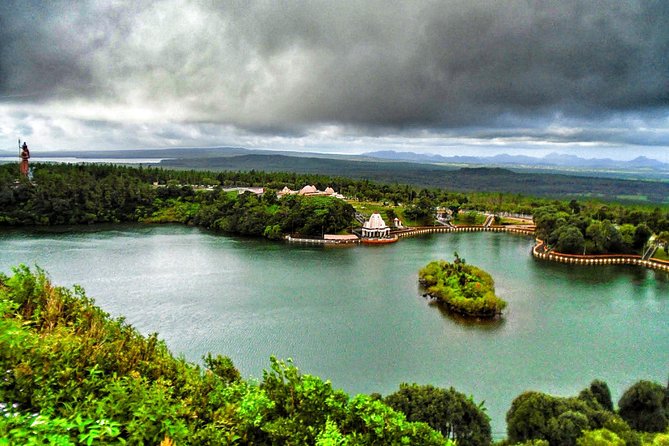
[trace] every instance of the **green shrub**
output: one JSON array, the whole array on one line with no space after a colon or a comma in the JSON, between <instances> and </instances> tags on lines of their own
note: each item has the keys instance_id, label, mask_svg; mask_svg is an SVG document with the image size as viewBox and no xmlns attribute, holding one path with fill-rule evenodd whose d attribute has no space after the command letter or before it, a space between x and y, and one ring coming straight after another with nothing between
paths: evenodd
<instances>
[{"instance_id":1,"label":"green shrub","mask_svg":"<svg viewBox=\"0 0 669 446\"><path fill-rule=\"evenodd\" d=\"M425 424L412 422L377 399L362 395L353 398L317 377L301 373L294 365L271 358L271 366L260 383L244 381L228 357L207 355L204 359L206 369L173 356L155 334L144 337L121 319L112 319L77 287L72 290L53 286L43 271L19 266L11 277L0 274L0 368L3 372L0 387L0 444L96 444L105 443L158 444L167 439L177 444L406 444L447 445L443 436Z\"/></svg>"}]
</instances>

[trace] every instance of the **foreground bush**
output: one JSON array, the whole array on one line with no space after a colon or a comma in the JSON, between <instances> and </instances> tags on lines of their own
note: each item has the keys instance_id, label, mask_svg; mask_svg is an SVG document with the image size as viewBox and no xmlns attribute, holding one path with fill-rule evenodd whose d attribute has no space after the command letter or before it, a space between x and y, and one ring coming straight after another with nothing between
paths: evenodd
<instances>
[{"instance_id":1,"label":"foreground bush","mask_svg":"<svg viewBox=\"0 0 669 446\"><path fill-rule=\"evenodd\" d=\"M659 384L646 381L640 381L629 388L620 400L618 413L614 412L608 387L603 381L595 380L576 397L558 397L538 392L526 392L515 398L506 416L508 437L508 444L520 443L529 441L546 440L550 445L579 446L614 445L639 446L660 444L664 441L663 434L654 434L667 428L664 422L666 415L665 403L669 390Z\"/></svg>"},{"instance_id":2,"label":"foreground bush","mask_svg":"<svg viewBox=\"0 0 669 446\"><path fill-rule=\"evenodd\" d=\"M206 369L173 357L156 335L144 337L121 319L112 319L77 287L71 290L53 286L41 269L34 272L22 266L10 277L0 274L0 399L0 444L170 444L249 444L258 445L291 444L407 444L440 445L448 444L444 437L426 424L409 422L403 414L368 396L360 395L352 398L319 378L301 373L294 365L272 358L270 370L266 371L261 382L243 381L229 359L221 356L205 358Z\"/></svg>"},{"instance_id":3,"label":"foreground bush","mask_svg":"<svg viewBox=\"0 0 669 446\"><path fill-rule=\"evenodd\" d=\"M394 409L403 412L409 420L424 422L440 432L446 437L455 441L458 446L484 446L490 444L492 439L491 434L490 420L482 406L474 403L472 399L452 388L448 389L442 389L429 385L407 384L401 384L399 390L385 398L385 402Z\"/></svg>"},{"instance_id":4,"label":"foreground bush","mask_svg":"<svg viewBox=\"0 0 669 446\"><path fill-rule=\"evenodd\" d=\"M665 432L669 426L669 393L667 389L660 384L648 381L639 381L631 387L624 393L619 402L620 414L623 419L634 429L647 432Z\"/></svg>"}]
</instances>

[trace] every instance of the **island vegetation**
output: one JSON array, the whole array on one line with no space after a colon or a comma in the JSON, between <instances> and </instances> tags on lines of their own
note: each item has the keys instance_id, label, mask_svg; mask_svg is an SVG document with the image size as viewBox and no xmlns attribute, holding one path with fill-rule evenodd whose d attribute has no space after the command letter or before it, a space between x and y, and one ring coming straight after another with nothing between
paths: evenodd
<instances>
[{"instance_id":1,"label":"island vegetation","mask_svg":"<svg viewBox=\"0 0 669 446\"><path fill-rule=\"evenodd\" d=\"M79 286L69 289L52 285L44 271L19 265L10 276L0 274L0 430L0 444L128 444L335 445L389 445L400 444L482 446L493 444L489 419L482 404L452 388L444 389L429 385L401 384L399 390L385 397L378 394L350 396L321 378L301 372L292 362L273 358L260 380L244 380L229 357L208 354L199 365L174 357L155 333L144 337L122 319L113 319L96 305ZM576 397L559 397L528 391L515 398L507 414L508 438L495 444L589 446L608 444L638 446L660 446L669 442L669 388L654 382L639 381L624 392L615 410L607 384L597 379Z\"/></svg>"},{"instance_id":2,"label":"island vegetation","mask_svg":"<svg viewBox=\"0 0 669 446\"><path fill-rule=\"evenodd\" d=\"M495 295L494 280L488 273L477 267L466 263L456 252L454 262L448 262L443 260L431 262L419 271L419 283L426 289L427 294L449 310L464 316L480 318L494 318L500 315L507 304L504 300Z\"/></svg>"}]
</instances>

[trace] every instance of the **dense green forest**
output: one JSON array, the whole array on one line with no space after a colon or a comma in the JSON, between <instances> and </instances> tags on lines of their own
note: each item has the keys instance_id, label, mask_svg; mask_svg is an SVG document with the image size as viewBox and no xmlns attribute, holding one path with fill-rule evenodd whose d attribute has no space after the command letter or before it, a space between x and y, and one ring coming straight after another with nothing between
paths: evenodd
<instances>
[{"instance_id":1,"label":"dense green forest","mask_svg":"<svg viewBox=\"0 0 669 446\"><path fill-rule=\"evenodd\" d=\"M212 179L203 173L166 171L159 169L140 169L117 166L98 166L44 165L36 168L33 181L14 182L13 172L5 166L0 167L0 225L48 225L132 222L176 222L197 225L229 233L277 238L284 233L319 236L325 233L336 233L352 225L354 209L344 201L328 197L289 196L279 199L271 188L261 197L251 193L226 192L222 189L195 191L193 185L228 183L246 185L244 181Z\"/></svg>"},{"instance_id":2,"label":"dense green forest","mask_svg":"<svg viewBox=\"0 0 669 446\"><path fill-rule=\"evenodd\" d=\"M81 288L66 289L52 284L43 271L20 266L9 277L0 273L0 371L0 444L159 444L318 445L398 445L402 444L475 446L492 444L489 420L482 405L452 388L446 390L428 385L402 384L398 391L385 397L377 394L350 396L318 377L303 373L293 364L272 358L261 380L243 380L229 357L206 355L201 366L173 356L156 334L144 337L122 319L114 319L97 307ZM667 445L669 418L669 389L655 382L640 381L625 392L614 410L607 384L595 380L588 388L573 398L556 397L536 392L525 392L515 399L507 415L508 438L499 444L598 445L602 444Z\"/></svg>"},{"instance_id":3,"label":"dense green forest","mask_svg":"<svg viewBox=\"0 0 669 446\"><path fill-rule=\"evenodd\" d=\"M434 207L448 207L457 215L460 210L505 213L534 214L539 236L559 251L569 253L639 252L652 233L664 240L669 234L669 208L656 206L607 203L591 200L559 200L515 194L475 192L465 193L433 188L420 188L406 184L380 184L365 180L320 175L279 172L219 172L99 165L38 164L34 166L34 181L18 180L15 164L0 165L0 226L83 224L114 222L176 222L201 226L231 233L277 238L286 233L314 236L343 231L354 225L352 207L342 201L325 197L304 197L288 196L278 200L272 192L287 187L296 190L310 183L322 190L329 186L348 197L351 202L373 201L385 204L386 215L390 220L401 211L406 218L419 224L433 224ZM262 186L268 191L261 198L250 193L240 195L224 192L221 187ZM463 223L476 222L477 213L467 212L458 216ZM194 189L194 185L212 186L212 191Z\"/></svg>"},{"instance_id":4,"label":"dense green forest","mask_svg":"<svg viewBox=\"0 0 669 446\"><path fill-rule=\"evenodd\" d=\"M429 295L452 311L466 316L475 317L492 318L500 314L507 304L495 294L494 281L488 273L475 266L467 264L456 252L454 262L448 262L443 260L431 262L419 271L419 281Z\"/></svg>"},{"instance_id":5,"label":"dense green forest","mask_svg":"<svg viewBox=\"0 0 669 446\"><path fill-rule=\"evenodd\" d=\"M255 170L233 171L180 170L156 168L128 167L116 165L100 165L34 164L35 179L45 175L59 175L63 181L76 183L76 177L92 175L95 180L120 176L136 179L148 185L154 182L184 184L219 185L223 187L242 186L261 186L279 190L285 186L296 190L310 183L322 190L329 186L354 200L385 201L390 203L410 205L420 198L425 198L436 205L446 205L463 208L509 212L530 213L538 206L569 202L564 200L568 195L556 191L554 196L560 199L542 197L530 188L525 187L513 194L498 188L486 193L487 187L474 187L465 193L454 187L423 187L419 182L405 181L395 176L388 182L371 181L370 177L355 179L351 176L332 175L321 173L297 173L288 167L285 171L277 172ZM618 204L615 200L602 202L592 197L578 199L593 206L606 206L612 213L619 213L623 209L634 210L644 213L659 209L664 219L669 220L669 205L633 203ZM0 188L12 185L17 178L17 167L12 164L0 165ZM489 177L487 183L494 183L494 177ZM481 172L482 178L486 178L485 172Z\"/></svg>"},{"instance_id":6,"label":"dense green forest","mask_svg":"<svg viewBox=\"0 0 669 446\"><path fill-rule=\"evenodd\" d=\"M641 254L651 235L656 234L655 240L664 244L666 252L669 241L669 219L657 208L649 213L635 209L601 206L584 206L573 200L569 203L561 203L537 208L534 212L534 221L537 227L537 237L545 241L559 252L573 254L608 254L612 253Z\"/></svg>"}]
</instances>

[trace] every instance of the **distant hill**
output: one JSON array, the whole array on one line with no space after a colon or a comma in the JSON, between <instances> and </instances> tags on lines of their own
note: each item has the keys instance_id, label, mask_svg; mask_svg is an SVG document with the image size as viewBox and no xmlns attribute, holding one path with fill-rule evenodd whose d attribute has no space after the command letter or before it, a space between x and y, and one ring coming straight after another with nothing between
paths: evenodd
<instances>
[{"instance_id":1,"label":"distant hill","mask_svg":"<svg viewBox=\"0 0 669 446\"><path fill-rule=\"evenodd\" d=\"M138 149L112 150L94 150L88 151L74 150L38 151L34 149L33 153L36 157L94 159L129 159L160 158L167 159L172 158L179 159L218 158L252 154L258 154L273 155L278 154L296 157L328 158L343 159L358 158L358 155L337 155L289 151L282 151L262 149L250 149L238 147L208 147L204 148L191 147L187 148ZM0 157L17 157L18 153L0 151Z\"/></svg>"},{"instance_id":2,"label":"distant hill","mask_svg":"<svg viewBox=\"0 0 669 446\"><path fill-rule=\"evenodd\" d=\"M620 199L661 203L669 202L669 182L629 180L613 178L599 178L573 175L527 172L516 172L503 168L486 167L464 168L406 161L353 160L253 154L228 157L201 159L173 159L161 161L160 165L166 167L242 171L254 170L261 171L281 171L367 179L384 183L404 183L422 187L436 187L465 192L479 191L516 193L527 195L559 197L591 197L612 200Z\"/></svg>"},{"instance_id":3,"label":"distant hill","mask_svg":"<svg viewBox=\"0 0 669 446\"><path fill-rule=\"evenodd\" d=\"M644 169L669 172L669 164L642 156L628 161L614 160L607 158L582 158L578 156L566 154L552 153L542 157L534 157L522 155L513 155L503 154L487 157L465 156L444 156L432 154L424 154L409 152L383 151L376 151L363 154L364 157L387 160L401 160L428 163L472 164L481 165L501 165L524 166L553 167L587 168L594 169Z\"/></svg>"},{"instance_id":4,"label":"distant hill","mask_svg":"<svg viewBox=\"0 0 669 446\"><path fill-rule=\"evenodd\" d=\"M50 158L109 159L153 158L162 159L160 166L174 168L186 168L216 170L239 170L278 171L317 174L365 179L388 183L401 183L424 187L438 187L456 191L472 191L503 192L555 197L594 197L609 200L628 200L658 203L669 203L669 164L643 157L624 162L607 159L586 159L571 155L551 154L541 158L504 154L491 157L456 156L452 157L392 151L371 152L364 155L338 155L285 151L247 149L236 147L216 147L212 148L184 148L99 151L70 151L48 152ZM14 157L15 153L7 152L7 156Z\"/></svg>"},{"instance_id":5,"label":"distant hill","mask_svg":"<svg viewBox=\"0 0 669 446\"><path fill-rule=\"evenodd\" d=\"M70 158L93 159L97 158L114 159L153 158L191 159L204 158L219 158L246 155L284 155L289 157L368 161L406 161L419 163L468 165L496 167L495 166L522 168L528 167L537 168L554 168L612 170L663 173L669 174L669 164L643 156L627 161L614 160L607 158L583 158L575 155L552 153L542 157L502 154L488 157L468 156L447 156L409 152L399 152L390 150L367 152L361 155L344 155L309 152L284 151L261 149L250 149L239 147L190 147L183 148L77 151L51 151L35 154L51 158ZM15 157L18 153L0 150L0 157Z\"/></svg>"},{"instance_id":6,"label":"distant hill","mask_svg":"<svg viewBox=\"0 0 669 446\"><path fill-rule=\"evenodd\" d=\"M215 148L180 148L146 149L112 150L72 151L64 151L64 150L44 152L39 154L53 158L71 158L71 157L84 159L97 158L113 159L152 158L173 158L194 157L203 158L210 157L233 156L250 153L254 153L252 150L235 147L217 147Z\"/></svg>"}]
</instances>

